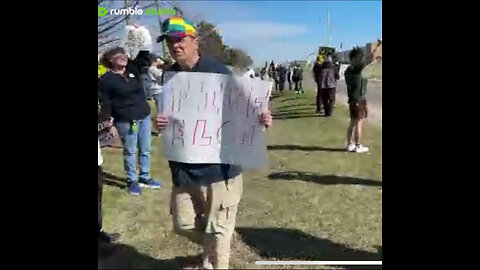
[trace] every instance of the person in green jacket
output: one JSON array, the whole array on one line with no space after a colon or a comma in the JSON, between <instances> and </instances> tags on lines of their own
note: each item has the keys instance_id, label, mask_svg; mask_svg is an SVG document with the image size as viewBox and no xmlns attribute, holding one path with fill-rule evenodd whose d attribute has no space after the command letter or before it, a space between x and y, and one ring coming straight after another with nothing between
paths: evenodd
<instances>
[{"instance_id":1,"label":"person in green jacket","mask_svg":"<svg viewBox=\"0 0 480 270\"><path fill-rule=\"evenodd\" d=\"M358 47L353 48L350 53L349 56L351 64L345 71L345 79L347 87L349 108L350 112L350 124L348 128L347 135L348 144L347 149L348 152L364 153L369 151L369 148L362 145L361 142L363 122L368 114L366 98L367 85L368 79L362 76L363 69L373 61L375 51L381 44L380 40L377 46L365 59L362 49Z\"/></svg>"}]
</instances>

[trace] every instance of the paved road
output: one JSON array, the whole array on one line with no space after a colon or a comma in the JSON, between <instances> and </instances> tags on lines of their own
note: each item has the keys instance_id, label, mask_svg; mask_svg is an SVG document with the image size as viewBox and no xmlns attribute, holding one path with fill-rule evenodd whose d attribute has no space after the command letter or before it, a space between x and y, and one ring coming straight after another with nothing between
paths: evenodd
<instances>
[{"instance_id":1,"label":"paved road","mask_svg":"<svg viewBox=\"0 0 480 270\"><path fill-rule=\"evenodd\" d=\"M367 98L369 114L368 121L378 126L382 126L382 81L375 81L371 80L368 84L367 94ZM337 85L337 101L347 105L347 94L345 82L342 80L340 80ZM304 77L304 88L316 91L316 85L313 78L311 72L305 72Z\"/></svg>"},{"instance_id":2,"label":"paved road","mask_svg":"<svg viewBox=\"0 0 480 270\"><path fill-rule=\"evenodd\" d=\"M381 109L382 101L382 82L380 81L369 81L368 83L367 96L367 100L369 104L370 105L379 106ZM337 87L337 93L345 95L347 95L346 86L344 81L339 81Z\"/></svg>"},{"instance_id":3,"label":"paved road","mask_svg":"<svg viewBox=\"0 0 480 270\"><path fill-rule=\"evenodd\" d=\"M367 97L368 109L369 114L368 121L378 126L382 127L382 81L368 81ZM339 81L337 85L337 99L345 104L347 104L348 99L347 96L346 86L344 81Z\"/></svg>"}]
</instances>

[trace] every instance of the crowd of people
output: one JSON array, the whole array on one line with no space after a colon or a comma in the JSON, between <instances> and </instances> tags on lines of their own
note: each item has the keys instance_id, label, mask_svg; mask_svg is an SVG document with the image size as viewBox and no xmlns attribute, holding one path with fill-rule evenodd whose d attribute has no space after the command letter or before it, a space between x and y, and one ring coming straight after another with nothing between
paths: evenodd
<instances>
[{"instance_id":1,"label":"crowd of people","mask_svg":"<svg viewBox=\"0 0 480 270\"><path fill-rule=\"evenodd\" d=\"M361 48L356 47L352 49L349 55L351 65L345 70L345 81L347 90L350 118L350 123L347 132L347 152L364 153L369 152L369 148L361 144L363 124L368 115L366 99L366 95L368 79L362 76L363 69L373 61L375 52L381 44L381 40L375 49L369 54L365 56ZM327 55L319 55L313 69L314 78L317 85L316 106L316 112L320 115L327 117L331 116L335 106L337 82L340 78L340 64L333 60L334 55Z\"/></svg>"},{"instance_id":2,"label":"crowd of people","mask_svg":"<svg viewBox=\"0 0 480 270\"><path fill-rule=\"evenodd\" d=\"M153 105L158 108L161 103L163 70L174 72L196 72L226 74L233 74L227 68L207 56L200 54L196 29L192 22L180 17L171 17L162 24L162 34L157 41L166 41L170 54L175 61L174 65L166 65L165 60L142 49L134 59L129 59L124 49L117 47L105 52L100 60L98 88L99 96L99 122L102 122L101 128L113 137L119 136L123 145L123 163L128 192L133 195L142 195L142 188L159 189L163 183L150 176L152 137L156 135L153 129L151 114ZM231 239L234 231L237 211L242 195L242 167L230 164L195 164L178 162L169 160L169 165L173 181L170 210L172 216L174 231L182 235L200 235L203 239L202 267L206 269L228 269L229 265ZM366 99L366 82L361 76L361 71L366 66L361 50L355 48L350 55L352 64L345 73L349 99L351 120L347 136L347 150L353 152L365 152L369 149L361 145L362 123L367 116ZM339 70L328 55L322 62L318 62L313 69L317 86L317 112L322 106L326 117L332 114L335 97L336 82L339 78ZM270 78L275 81L275 89L281 92L285 89L285 82L289 82L289 91L294 83L296 93L305 92L302 85L303 75L302 67L297 64L289 66L277 65L273 62L266 64L257 75L253 70L249 70L243 75L251 78L259 77L263 80ZM117 240L119 235L102 231L103 160L99 140L98 159L98 243L109 243ZM158 112L155 117L155 127L160 133L169 125L169 117ZM268 109L260 114L258 122L268 127L272 126L272 115ZM150 104L153 98L155 105Z\"/></svg>"},{"instance_id":3,"label":"crowd of people","mask_svg":"<svg viewBox=\"0 0 480 270\"><path fill-rule=\"evenodd\" d=\"M261 70L259 74L260 79L265 80L273 80L275 89L277 91L283 92L285 88L285 83L288 82L289 90L292 90L292 82L294 85L294 89L297 94L304 93L303 84L303 69L300 64L294 63L288 66L281 64L275 65L274 61L272 60L269 66L267 62L266 62L264 67Z\"/></svg>"},{"instance_id":4,"label":"crowd of people","mask_svg":"<svg viewBox=\"0 0 480 270\"><path fill-rule=\"evenodd\" d=\"M159 188L162 183L150 178L150 156L152 140L152 122L150 116L151 110L148 103L149 90L157 103L161 102L162 82L161 72L157 67L161 64L156 56L152 56L148 51L140 51L134 60L129 60L123 48L114 48L104 53L100 63L108 69L99 79L99 118L107 119L105 127L112 136L119 135L123 145L124 168L127 179L127 188L130 194L141 195L141 187ZM207 269L228 269L230 254L230 244L234 229L237 209L242 195L242 167L230 164L194 164L169 161L173 184L170 210L173 218L174 230L180 234L187 235L200 233L204 240L203 267ZM162 24L162 36L157 40L160 42L165 39L171 55L175 63L164 70L176 72L196 72L226 74L232 74L227 68L211 58L200 54L196 30L191 22L180 17L171 17ZM102 231L102 188L103 176L101 166L103 162L99 141L99 174L98 178L99 188L98 197L99 215L98 220L99 244L116 240L119 236ZM155 118L156 127L161 131L165 129L169 122L168 116L159 114ZM260 114L258 121L267 127L272 125L271 111L267 110ZM136 174L136 153L138 149L139 155L139 175Z\"/></svg>"},{"instance_id":5,"label":"crowd of people","mask_svg":"<svg viewBox=\"0 0 480 270\"><path fill-rule=\"evenodd\" d=\"M365 56L363 52L360 48L356 47L351 51L349 57L352 63L345 72L345 81L347 88L348 100L350 115L350 124L347 130L347 145L346 149L348 152L363 153L368 152L369 148L361 144L363 122L367 117L368 113L366 101L366 93L368 80L362 76L363 69L373 61L375 52L381 44L380 40L378 45L370 54ZM316 100L316 113L320 116L328 117L332 116L335 107L337 83L340 78L340 63L335 58L334 50L333 53L320 53L317 58L312 70L314 79L317 85ZM260 72L260 79L265 80L272 79L275 83L275 90L283 92L286 79L289 85L289 90L292 90L292 82L294 83L296 93L304 92L302 85L303 77L303 70L300 65L294 63L287 68L283 64L275 65L273 60L268 67L267 62Z\"/></svg>"}]
</instances>

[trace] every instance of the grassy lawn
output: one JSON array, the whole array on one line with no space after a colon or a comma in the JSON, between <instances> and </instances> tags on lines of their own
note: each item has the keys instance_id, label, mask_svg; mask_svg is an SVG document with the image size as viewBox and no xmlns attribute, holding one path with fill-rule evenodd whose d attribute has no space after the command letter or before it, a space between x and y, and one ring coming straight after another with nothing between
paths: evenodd
<instances>
[{"instance_id":1,"label":"grassy lawn","mask_svg":"<svg viewBox=\"0 0 480 270\"><path fill-rule=\"evenodd\" d=\"M382 80L382 63L373 63L369 65L368 65L363 72L366 77L370 79L375 79Z\"/></svg>"},{"instance_id":2,"label":"grassy lawn","mask_svg":"<svg viewBox=\"0 0 480 270\"><path fill-rule=\"evenodd\" d=\"M315 94L310 91L297 97L291 91L279 96L275 95L271 101L275 120L274 125L267 133L269 165L265 170L245 172L244 177L244 193L238 213L235 238L232 244L231 268L266 268L255 265L254 260L381 260L382 234L382 139L381 129L366 125L364 144L372 148L369 154L344 153L346 128L348 124L347 110L339 105L331 118L315 117ZM197 261L201 248L186 238L173 234L169 206L171 185L170 172L167 161L161 157L161 143L159 138L155 138L152 156L152 174L154 178L163 180L164 187L158 191L144 190L143 196L129 196L124 189L123 163L120 149L104 149L104 171L109 174L104 191L104 230L121 233L120 243L116 248L117 252L102 262L103 267L136 268L177 268L187 266Z\"/></svg>"}]
</instances>

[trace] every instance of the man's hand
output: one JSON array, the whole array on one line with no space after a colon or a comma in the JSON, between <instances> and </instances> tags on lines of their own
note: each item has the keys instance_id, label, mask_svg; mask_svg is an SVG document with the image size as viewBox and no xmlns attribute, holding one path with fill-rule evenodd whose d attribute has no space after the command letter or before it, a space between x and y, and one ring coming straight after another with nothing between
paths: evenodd
<instances>
[{"instance_id":1,"label":"man's hand","mask_svg":"<svg viewBox=\"0 0 480 270\"><path fill-rule=\"evenodd\" d=\"M164 130L167 126L169 122L168 117L164 115L159 114L156 118L156 124L158 129L160 130Z\"/></svg>"},{"instance_id":2,"label":"man's hand","mask_svg":"<svg viewBox=\"0 0 480 270\"><path fill-rule=\"evenodd\" d=\"M259 118L259 122L264 125L268 128L269 127L273 124L273 120L272 118L271 111L268 109L266 110L260 114Z\"/></svg>"},{"instance_id":3,"label":"man's hand","mask_svg":"<svg viewBox=\"0 0 480 270\"><path fill-rule=\"evenodd\" d=\"M111 137L114 138L118 136L118 132L116 128L113 126L110 127L108 132Z\"/></svg>"}]
</instances>

